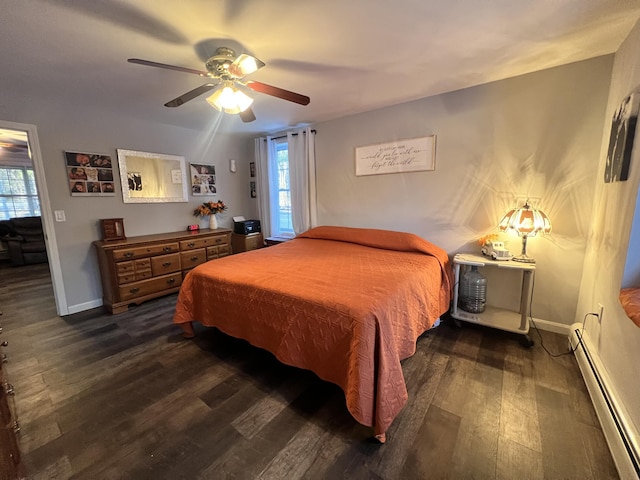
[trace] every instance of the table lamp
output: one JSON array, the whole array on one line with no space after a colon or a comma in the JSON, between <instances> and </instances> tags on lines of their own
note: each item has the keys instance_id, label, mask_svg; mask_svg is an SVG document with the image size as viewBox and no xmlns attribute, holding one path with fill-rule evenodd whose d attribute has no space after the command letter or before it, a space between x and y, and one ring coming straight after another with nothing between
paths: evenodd
<instances>
[{"instance_id":1,"label":"table lamp","mask_svg":"<svg viewBox=\"0 0 640 480\"><path fill-rule=\"evenodd\" d=\"M551 232L551 223L548 217L543 211L531 207L527 200L524 206L517 208L511 210L504 215L499 224L499 229L504 232L512 228L518 235L522 237L522 251L520 255L511 259L515 261L529 263L535 263L535 259L528 256L526 252L527 238L536 235L540 232L543 234L547 234Z\"/></svg>"}]
</instances>

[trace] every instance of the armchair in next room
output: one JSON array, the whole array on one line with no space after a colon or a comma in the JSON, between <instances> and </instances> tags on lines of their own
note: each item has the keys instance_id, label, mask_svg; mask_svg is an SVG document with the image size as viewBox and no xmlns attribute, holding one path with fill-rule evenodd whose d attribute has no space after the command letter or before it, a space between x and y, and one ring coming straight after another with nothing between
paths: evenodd
<instances>
[{"instance_id":1,"label":"armchair in next room","mask_svg":"<svg viewBox=\"0 0 640 480\"><path fill-rule=\"evenodd\" d=\"M3 234L2 240L7 244L9 258L12 266L18 266L31 264L44 263L48 261L45 241L41 217L24 217L20 218L15 218L2 222ZM7 230L6 235L4 230Z\"/></svg>"}]
</instances>

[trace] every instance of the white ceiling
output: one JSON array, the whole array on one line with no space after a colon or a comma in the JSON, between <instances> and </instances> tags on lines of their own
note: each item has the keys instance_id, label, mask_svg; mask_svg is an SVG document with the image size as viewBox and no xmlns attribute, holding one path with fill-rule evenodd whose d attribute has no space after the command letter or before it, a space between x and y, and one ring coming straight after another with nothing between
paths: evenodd
<instances>
[{"instance_id":1,"label":"white ceiling","mask_svg":"<svg viewBox=\"0 0 640 480\"><path fill-rule=\"evenodd\" d=\"M0 9L0 114L2 94L49 95L66 102L117 110L132 116L192 128L248 133L278 132L288 127L327 120L615 52L640 16L639 0L164 0L3 0ZM125 60L134 57L201 70L217 46L228 46L255 55L267 65L249 78L310 96L312 102L306 107L254 93L256 121L245 125L237 116L221 115L206 103L205 95L174 109L162 104L206 82L196 75L131 64Z\"/></svg>"}]
</instances>

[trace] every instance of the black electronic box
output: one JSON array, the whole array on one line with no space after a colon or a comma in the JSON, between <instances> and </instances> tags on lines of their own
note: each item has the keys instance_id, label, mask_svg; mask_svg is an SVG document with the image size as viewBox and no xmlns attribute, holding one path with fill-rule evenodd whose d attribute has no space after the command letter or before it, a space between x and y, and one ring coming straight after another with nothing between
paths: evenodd
<instances>
[{"instance_id":1,"label":"black electronic box","mask_svg":"<svg viewBox=\"0 0 640 480\"><path fill-rule=\"evenodd\" d=\"M249 235L255 233L260 233L261 231L260 220L244 220L240 221L234 221L234 233L239 234L245 235Z\"/></svg>"}]
</instances>

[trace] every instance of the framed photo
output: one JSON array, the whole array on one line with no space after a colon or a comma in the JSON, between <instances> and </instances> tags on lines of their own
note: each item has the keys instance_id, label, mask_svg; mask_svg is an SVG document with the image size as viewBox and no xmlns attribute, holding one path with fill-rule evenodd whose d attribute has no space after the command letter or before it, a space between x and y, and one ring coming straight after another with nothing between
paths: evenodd
<instances>
[{"instance_id":1,"label":"framed photo","mask_svg":"<svg viewBox=\"0 0 640 480\"><path fill-rule=\"evenodd\" d=\"M195 196L217 195L216 180L215 165L203 164L190 164L191 193Z\"/></svg>"},{"instance_id":2,"label":"framed photo","mask_svg":"<svg viewBox=\"0 0 640 480\"><path fill-rule=\"evenodd\" d=\"M256 162L250 162L249 167L250 165L250 177L254 178L256 174L255 163Z\"/></svg>"},{"instance_id":3,"label":"framed photo","mask_svg":"<svg viewBox=\"0 0 640 480\"><path fill-rule=\"evenodd\" d=\"M379 144L356 147L355 152L355 175L358 176L435 170L435 135L425 137L402 140Z\"/></svg>"},{"instance_id":4,"label":"framed photo","mask_svg":"<svg viewBox=\"0 0 640 480\"><path fill-rule=\"evenodd\" d=\"M102 237L103 241L109 241L122 240L126 239L123 222L123 218L116 218L112 219L100 219L102 233Z\"/></svg>"},{"instance_id":5,"label":"framed photo","mask_svg":"<svg viewBox=\"0 0 640 480\"><path fill-rule=\"evenodd\" d=\"M251 198L256 198L256 182L254 181L250 181L250 194Z\"/></svg>"},{"instance_id":6,"label":"framed photo","mask_svg":"<svg viewBox=\"0 0 640 480\"><path fill-rule=\"evenodd\" d=\"M111 157L107 155L69 151L65 151L65 156L67 175L70 191L72 196L114 196L115 192Z\"/></svg>"},{"instance_id":7,"label":"framed photo","mask_svg":"<svg viewBox=\"0 0 640 480\"><path fill-rule=\"evenodd\" d=\"M188 198L187 171L185 158L180 156L136 151L117 149L123 199L123 203L154 203L187 202Z\"/></svg>"},{"instance_id":8,"label":"framed photo","mask_svg":"<svg viewBox=\"0 0 640 480\"><path fill-rule=\"evenodd\" d=\"M628 177L640 102L640 92L636 91L626 97L616 111L613 117L604 175L604 182L608 183L620 181L626 181Z\"/></svg>"}]
</instances>

